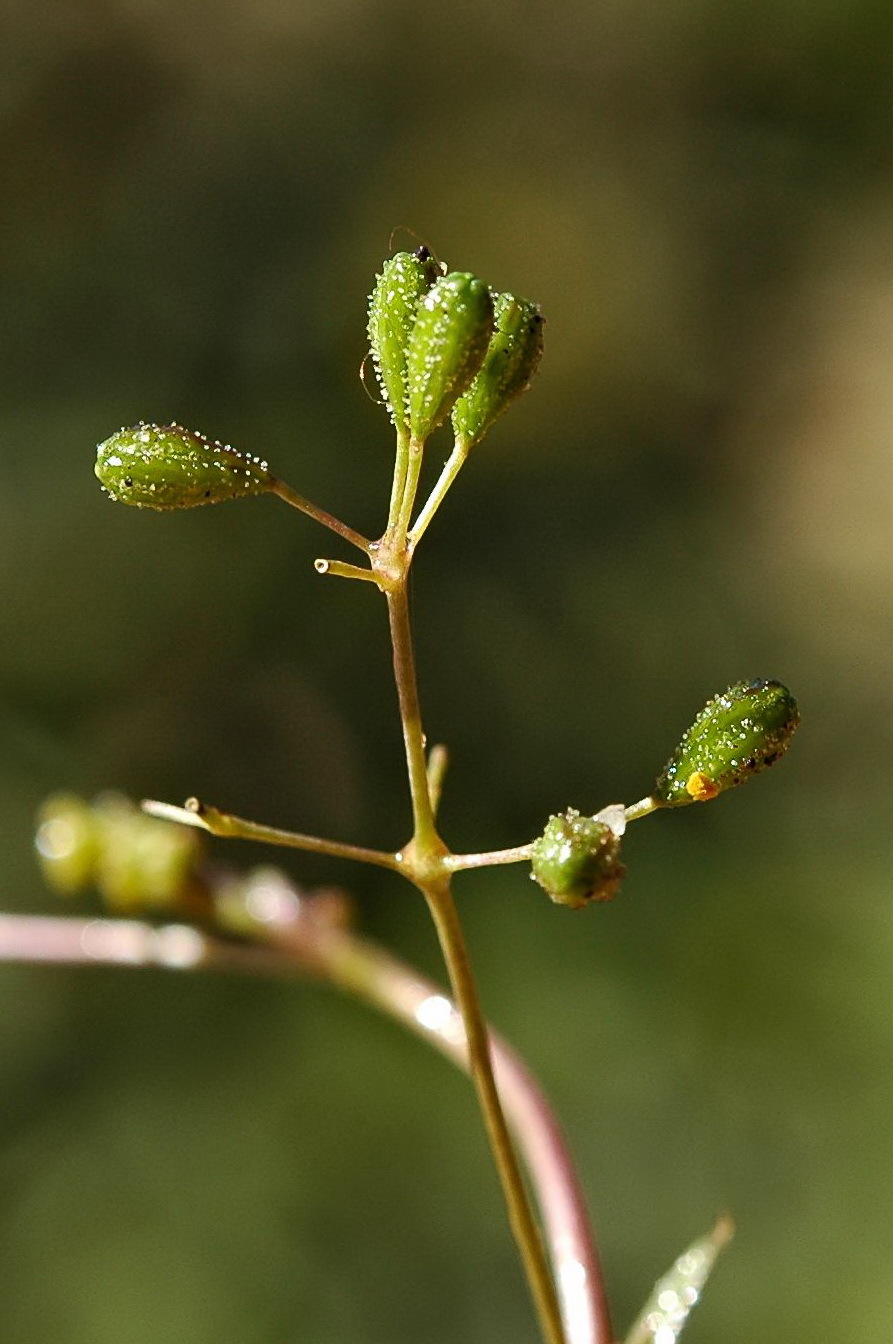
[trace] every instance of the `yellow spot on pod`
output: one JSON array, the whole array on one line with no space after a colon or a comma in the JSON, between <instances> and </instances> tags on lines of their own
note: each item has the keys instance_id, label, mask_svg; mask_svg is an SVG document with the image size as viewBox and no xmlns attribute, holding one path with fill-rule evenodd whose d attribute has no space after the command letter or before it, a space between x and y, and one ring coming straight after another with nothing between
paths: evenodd
<instances>
[{"instance_id":1,"label":"yellow spot on pod","mask_svg":"<svg viewBox=\"0 0 893 1344\"><path fill-rule=\"evenodd\" d=\"M685 785L686 791L694 801L708 801L717 796L720 790L717 784L708 776L702 772L696 771L691 774Z\"/></svg>"}]
</instances>

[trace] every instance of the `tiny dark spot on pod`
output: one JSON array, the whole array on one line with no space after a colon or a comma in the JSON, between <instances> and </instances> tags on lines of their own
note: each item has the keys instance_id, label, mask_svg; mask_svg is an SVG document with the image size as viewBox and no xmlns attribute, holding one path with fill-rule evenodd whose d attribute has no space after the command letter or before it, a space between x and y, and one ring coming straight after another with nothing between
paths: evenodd
<instances>
[{"instance_id":1,"label":"tiny dark spot on pod","mask_svg":"<svg viewBox=\"0 0 893 1344\"><path fill-rule=\"evenodd\" d=\"M133 485L133 481L132 477L128 476L124 478L124 484L126 488L131 488Z\"/></svg>"},{"instance_id":2,"label":"tiny dark spot on pod","mask_svg":"<svg viewBox=\"0 0 893 1344\"><path fill-rule=\"evenodd\" d=\"M206 498L210 498L211 493L210 489L207 489L204 493L204 497Z\"/></svg>"}]
</instances>

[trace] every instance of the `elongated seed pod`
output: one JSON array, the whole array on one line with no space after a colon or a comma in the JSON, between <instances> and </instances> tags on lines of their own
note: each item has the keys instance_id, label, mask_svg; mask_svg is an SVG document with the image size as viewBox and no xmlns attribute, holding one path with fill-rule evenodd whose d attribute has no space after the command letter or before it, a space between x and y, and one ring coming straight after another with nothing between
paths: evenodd
<instances>
[{"instance_id":1,"label":"elongated seed pod","mask_svg":"<svg viewBox=\"0 0 893 1344\"><path fill-rule=\"evenodd\" d=\"M439 279L422 299L407 351L408 420L411 437L421 443L449 414L457 398L466 390L481 366L493 331L493 300L487 285L472 274L455 272Z\"/></svg>"},{"instance_id":2,"label":"elongated seed pod","mask_svg":"<svg viewBox=\"0 0 893 1344\"><path fill-rule=\"evenodd\" d=\"M452 412L452 422L457 441L469 449L482 439L495 421L528 387L541 357L543 346L543 318L536 304L509 294L499 294L494 301L494 330L481 367L465 393L457 400Z\"/></svg>"},{"instance_id":3,"label":"elongated seed pod","mask_svg":"<svg viewBox=\"0 0 893 1344\"><path fill-rule=\"evenodd\" d=\"M574 809L551 817L542 835L533 843L531 877L542 886L554 902L574 908L596 901L609 901L615 896L626 869L619 859L621 838L625 823L622 807L614 806L593 817L583 817Z\"/></svg>"},{"instance_id":4,"label":"elongated seed pod","mask_svg":"<svg viewBox=\"0 0 893 1344\"><path fill-rule=\"evenodd\" d=\"M709 701L688 730L656 781L654 795L663 805L673 807L697 801L707 801L774 763L783 755L800 720L797 704L790 691L777 680L758 680L737 683Z\"/></svg>"},{"instance_id":5,"label":"elongated seed pod","mask_svg":"<svg viewBox=\"0 0 893 1344\"><path fill-rule=\"evenodd\" d=\"M272 489L274 480L265 463L175 424L162 426L141 423L132 428L122 428L98 446L95 473L113 501L161 510L183 509L266 493Z\"/></svg>"},{"instance_id":6,"label":"elongated seed pod","mask_svg":"<svg viewBox=\"0 0 893 1344\"><path fill-rule=\"evenodd\" d=\"M420 302L440 274L438 266L427 248L422 247L414 252L400 252L386 260L370 296L367 328L371 352L378 380L393 422L399 431L406 432L407 383L406 366L409 341L416 319Z\"/></svg>"}]
</instances>

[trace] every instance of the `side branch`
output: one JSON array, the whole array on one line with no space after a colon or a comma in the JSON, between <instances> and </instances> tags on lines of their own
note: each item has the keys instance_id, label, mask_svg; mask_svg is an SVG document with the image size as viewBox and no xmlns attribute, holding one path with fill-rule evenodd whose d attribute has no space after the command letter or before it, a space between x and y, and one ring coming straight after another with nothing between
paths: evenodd
<instances>
[{"instance_id":1,"label":"side branch","mask_svg":"<svg viewBox=\"0 0 893 1344\"><path fill-rule=\"evenodd\" d=\"M399 872L404 871L399 855L289 831L254 822L223 812L192 797L182 807L154 800L144 800L141 805L144 811L153 816L204 830L218 837L244 839L367 863Z\"/></svg>"}]
</instances>

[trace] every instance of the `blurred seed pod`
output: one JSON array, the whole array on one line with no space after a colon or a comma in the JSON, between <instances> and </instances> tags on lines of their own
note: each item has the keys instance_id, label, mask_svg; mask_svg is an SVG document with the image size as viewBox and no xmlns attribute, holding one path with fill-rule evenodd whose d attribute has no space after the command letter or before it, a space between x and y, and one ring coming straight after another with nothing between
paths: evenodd
<instances>
[{"instance_id":1,"label":"blurred seed pod","mask_svg":"<svg viewBox=\"0 0 893 1344\"><path fill-rule=\"evenodd\" d=\"M625 826L624 808L620 805L613 805L592 817L584 817L575 809L551 817L542 836L535 840L532 851L532 876L556 903L577 908L594 901L607 901L613 899L626 870L619 858L621 841Z\"/></svg>"},{"instance_id":2,"label":"blurred seed pod","mask_svg":"<svg viewBox=\"0 0 893 1344\"><path fill-rule=\"evenodd\" d=\"M274 482L266 463L175 424L163 426L142 423L132 428L122 428L98 446L95 473L113 501L161 510L183 509L266 493L272 489Z\"/></svg>"},{"instance_id":3,"label":"blurred seed pod","mask_svg":"<svg viewBox=\"0 0 893 1344\"><path fill-rule=\"evenodd\" d=\"M498 294L494 302L494 329L482 365L465 393L457 400L452 412L452 422L457 442L468 449L482 439L495 421L529 386L542 354L543 346L543 318L536 304L509 294Z\"/></svg>"},{"instance_id":4,"label":"blurred seed pod","mask_svg":"<svg viewBox=\"0 0 893 1344\"><path fill-rule=\"evenodd\" d=\"M132 914L146 912L205 914L209 897L199 871L205 847L200 832L151 817L118 794L104 794L91 805L74 795L60 794L49 798L40 810L35 843L41 866L50 885L61 894L71 894L94 885L106 904L118 913Z\"/></svg>"},{"instance_id":5,"label":"blurred seed pod","mask_svg":"<svg viewBox=\"0 0 893 1344\"><path fill-rule=\"evenodd\" d=\"M392 420L399 432L407 433L407 350L421 300L441 273L438 265L427 248L421 247L414 252L400 252L386 260L370 296L367 329L374 366Z\"/></svg>"},{"instance_id":6,"label":"blurred seed pod","mask_svg":"<svg viewBox=\"0 0 893 1344\"><path fill-rule=\"evenodd\" d=\"M783 755L800 720L797 704L790 691L777 680L758 680L737 683L709 701L687 731L656 781L654 796L663 806L673 807L711 799L771 765Z\"/></svg>"},{"instance_id":7,"label":"blurred seed pod","mask_svg":"<svg viewBox=\"0 0 893 1344\"><path fill-rule=\"evenodd\" d=\"M454 272L437 280L421 300L407 350L407 406L410 435L420 444L446 419L458 397L464 393L481 367L493 330L493 299L485 283L469 273Z\"/></svg>"},{"instance_id":8,"label":"blurred seed pod","mask_svg":"<svg viewBox=\"0 0 893 1344\"><path fill-rule=\"evenodd\" d=\"M89 886L95 877L99 846L99 840L95 818L89 806L76 795L60 793L53 795L46 800L38 813L35 846L42 871L49 885L61 895L72 895Z\"/></svg>"},{"instance_id":9,"label":"blurred seed pod","mask_svg":"<svg viewBox=\"0 0 893 1344\"><path fill-rule=\"evenodd\" d=\"M109 908L124 913L147 911L175 911L189 905L194 892L197 867L203 851L203 843L199 832L148 816L123 797L111 793L97 800L93 808L100 839L95 885Z\"/></svg>"}]
</instances>

